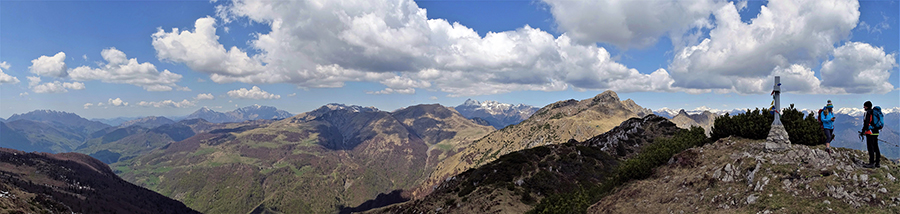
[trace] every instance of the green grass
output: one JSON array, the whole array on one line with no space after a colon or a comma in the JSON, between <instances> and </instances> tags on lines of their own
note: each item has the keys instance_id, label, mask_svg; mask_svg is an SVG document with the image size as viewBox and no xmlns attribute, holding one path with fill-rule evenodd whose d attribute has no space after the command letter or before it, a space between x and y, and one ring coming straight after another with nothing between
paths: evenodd
<instances>
[{"instance_id":1,"label":"green grass","mask_svg":"<svg viewBox=\"0 0 900 214\"><path fill-rule=\"evenodd\" d=\"M201 148L203 149L199 149L193 153L190 154L190 157L197 156L199 156L211 154L217 150L214 148Z\"/></svg>"},{"instance_id":2,"label":"green grass","mask_svg":"<svg viewBox=\"0 0 900 214\"><path fill-rule=\"evenodd\" d=\"M452 144L444 143L440 143L442 144L437 144L436 147L441 150L446 151L450 151L452 150L454 146Z\"/></svg>"}]
</instances>

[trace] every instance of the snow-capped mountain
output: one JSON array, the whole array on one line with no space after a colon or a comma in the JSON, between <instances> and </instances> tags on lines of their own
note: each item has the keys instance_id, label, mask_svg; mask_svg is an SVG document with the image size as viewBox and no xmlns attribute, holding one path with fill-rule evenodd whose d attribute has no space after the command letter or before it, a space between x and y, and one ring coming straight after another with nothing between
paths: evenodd
<instances>
[{"instance_id":1,"label":"snow-capped mountain","mask_svg":"<svg viewBox=\"0 0 900 214\"><path fill-rule=\"evenodd\" d=\"M264 119L278 119L287 118L293 116L292 114L283 110L279 110L275 107L255 105L253 105L226 112L218 112L205 107L203 107L195 112L187 116L185 119L191 119L200 118L213 123L236 122L241 122L249 120Z\"/></svg>"},{"instance_id":2,"label":"snow-capped mountain","mask_svg":"<svg viewBox=\"0 0 900 214\"><path fill-rule=\"evenodd\" d=\"M325 105L320 108L326 108L330 110L340 110L345 109L349 110L353 112L372 112L379 111L376 107L368 106L370 107L365 107L357 105L348 105L336 103L330 103Z\"/></svg>"},{"instance_id":3,"label":"snow-capped mountain","mask_svg":"<svg viewBox=\"0 0 900 214\"><path fill-rule=\"evenodd\" d=\"M678 115L680 111L685 111L685 113L692 115L700 115L707 111L716 115L723 115L728 112L730 115L739 114L744 112L748 109L741 109L737 108L730 110L722 110L709 108L705 106L701 106L692 110L678 109L672 109L665 107L658 109L653 111L654 114L671 119L677 115Z\"/></svg>"},{"instance_id":4,"label":"snow-capped mountain","mask_svg":"<svg viewBox=\"0 0 900 214\"><path fill-rule=\"evenodd\" d=\"M456 107L454 109L467 118L481 118L487 121L498 130L509 125L516 124L526 119L541 108L523 104L513 105L515 104L502 103L495 101L486 101L482 102L468 98L464 103Z\"/></svg>"}]
</instances>

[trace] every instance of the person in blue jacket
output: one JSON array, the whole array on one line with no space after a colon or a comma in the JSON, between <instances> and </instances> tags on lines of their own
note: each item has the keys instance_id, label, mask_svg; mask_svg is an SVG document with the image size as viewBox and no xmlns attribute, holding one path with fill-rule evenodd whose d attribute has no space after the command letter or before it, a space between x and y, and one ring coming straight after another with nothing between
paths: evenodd
<instances>
[{"instance_id":1,"label":"person in blue jacket","mask_svg":"<svg viewBox=\"0 0 900 214\"><path fill-rule=\"evenodd\" d=\"M827 104L820 113L819 117L821 120L825 136L824 142L826 146L826 151L829 153L833 153L830 147L830 143L834 138L834 133L833 135L835 117L833 111L833 105L829 99Z\"/></svg>"}]
</instances>

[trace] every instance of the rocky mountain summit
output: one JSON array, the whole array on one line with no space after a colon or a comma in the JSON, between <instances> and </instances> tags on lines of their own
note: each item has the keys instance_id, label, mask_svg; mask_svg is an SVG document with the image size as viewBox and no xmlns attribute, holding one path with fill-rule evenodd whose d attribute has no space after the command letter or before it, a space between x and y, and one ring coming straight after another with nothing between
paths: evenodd
<instances>
[{"instance_id":1,"label":"rocky mountain summit","mask_svg":"<svg viewBox=\"0 0 900 214\"><path fill-rule=\"evenodd\" d=\"M630 183L626 185L589 208L589 213L714 213L718 212L743 213L900 213L900 184L896 176L900 175L900 168L889 160L883 159L881 168L869 169L861 166L869 157L862 151L837 147L832 155L824 151L824 146L813 146L782 144L775 150L765 141L729 137L704 146L687 150L673 157L667 166L659 167L651 178Z\"/></svg>"}]
</instances>

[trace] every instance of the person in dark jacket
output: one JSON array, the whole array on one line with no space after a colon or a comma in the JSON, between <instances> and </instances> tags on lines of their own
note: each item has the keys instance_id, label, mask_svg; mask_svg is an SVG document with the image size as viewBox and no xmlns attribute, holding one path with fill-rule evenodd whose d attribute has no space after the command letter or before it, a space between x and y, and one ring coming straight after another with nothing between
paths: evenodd
<instances>
[{"instance_id":1,"label":"person in dark jacket","mask_svg":"<svg viewBox=\"0 0 900 214\"><path fill-rule=\"evenodd\" d=\"M869 156L869 162L866 166L865 164L864 167L871 168L876 168L880 167L880 153L878 143L878 136L880 130L876 129L869 129L870 126L874 127L872 104L869 100L864 103L864 108L866 112L863 118L863 126L860 134L865 135L867 144L867 148Z\"/></svg>"}]
</instances>

